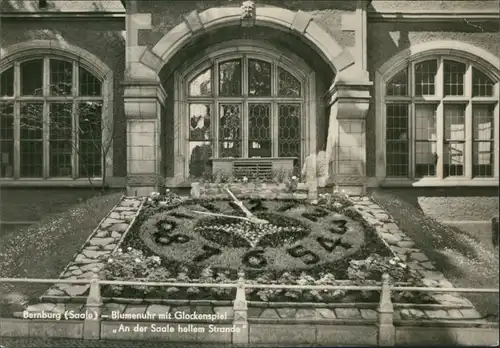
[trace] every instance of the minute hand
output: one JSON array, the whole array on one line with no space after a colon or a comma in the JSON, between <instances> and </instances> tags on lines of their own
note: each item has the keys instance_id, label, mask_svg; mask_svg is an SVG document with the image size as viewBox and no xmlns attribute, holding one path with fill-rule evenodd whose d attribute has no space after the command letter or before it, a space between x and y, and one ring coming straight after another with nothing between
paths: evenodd
<instances>
[{"instance_id":1,"label":"minute hand","mask_svg":"<svg viewBox=\"0 0 500 348\"><path fill-rule=\"evenodd\" d=\"M266 224L269 222L266 220L264 220L257 217L248 210L244 205L229 189L230 188L225 188L226 192L230 195L233 200L234 203L240 207L243 212L244 212L250 221L254 223Z\"/></svg>"}]
</instances>

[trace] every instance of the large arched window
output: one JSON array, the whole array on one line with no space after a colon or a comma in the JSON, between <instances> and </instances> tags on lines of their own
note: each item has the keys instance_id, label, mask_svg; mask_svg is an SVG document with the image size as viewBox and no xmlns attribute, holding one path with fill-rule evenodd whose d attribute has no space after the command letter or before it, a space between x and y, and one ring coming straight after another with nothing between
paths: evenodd
<instances>
[{"instance_id":1,"label":"large arched window","mask_svg":"<svg viewBox=\"0 0 500 348\"><path fill-rule=\"evenodd\" d=\"M433 56L411 62L408 66L385 79L384 101L385 125L385 171L386 177L415 179L431 177L438 179L452 178L459 179L490 178L495 176L495 152L498 147L498 136L495 138L495 128L498 132L498 83L489 73L470 61L456 57L440 56Z\"/></svg>"},{"instance_id":2,"label":"large arched window","mask_svg":"<svg viewBox=\"0 0 500 348\"><path fill-rule=\"evenodd\" d=\"M278 61L249 54L241 54L237 56L220 58L205 64L187 79L184 92L186 104L185 114L189 120L188 131L188 171L190 177L200 177L207 169L211 158L268 158L283 157L296 158L295 164L299 165L302 154L301 140L303 132L302 119L304 99L304 86L300 79Z\"/></svg>"},{"instance_id":3,"label":"large arched window","mask_svg":"<svg viewBox=\"0 0 500 348\"><path fill-rule=\"evenodd\" d=\"M50 55L26 59L18 59L0 73L0 126L1 178L32 178L36 179L59 178L85 178L100 177L102 173L102 146L103 126L102 122L103 102L103 90L102 81L94 75L77 61Z\"/></svg>"}]
</instances>

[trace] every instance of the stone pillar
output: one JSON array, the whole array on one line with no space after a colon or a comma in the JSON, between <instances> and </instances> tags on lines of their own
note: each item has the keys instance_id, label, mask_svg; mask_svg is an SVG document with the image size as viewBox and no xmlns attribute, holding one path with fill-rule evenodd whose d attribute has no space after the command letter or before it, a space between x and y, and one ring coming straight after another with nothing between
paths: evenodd
<instances>
[{"instance_id":1,"label":"stone pillar","mask_svg":"<svg viewBox=\"0 0 500 348\"><path fill-rule=\"evenodd\" d=\"M125 83L124 94L125 113L127 121L127 194L131 196L144 196L148 195L153 191L157 191L159 187L163 186L160 166L162 157L160 140L161 138L161 109L165 102L166 94L161 84L152 82L148 83L135 81L130 81Z\"/></svg>"},{"instance_id":2,"label":"stone pillar","mask_svg":"<svg viewBox=\"0 0 500 348\"><path fill-rule=\"evenodd\" d=\"M350 75L350 81L338 76L329 91L330 103L330 119L327 142L328 184L336 184L352 194L363 194L366 180L366 133L365 118L369 107L371 82L364 78L366 74L354 71ZM356 75L361 78L355 81L351 78Z\"/></svg>"}]
</instances>

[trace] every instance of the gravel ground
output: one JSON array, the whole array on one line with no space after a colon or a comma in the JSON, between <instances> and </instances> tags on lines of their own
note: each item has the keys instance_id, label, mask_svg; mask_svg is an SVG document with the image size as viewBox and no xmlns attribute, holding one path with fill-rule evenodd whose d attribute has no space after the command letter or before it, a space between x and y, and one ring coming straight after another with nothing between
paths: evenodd
<instances>
[{"instance_id":1,"label":"gravel ground","mask_svg":"<svg viewBox=\"0 0 500 348\"><path fill-rule=\"evenodd\" d=\"M425 215L418 205L405 200L395 193L388 190L377 190L372 193L372 198L392 215L398 223L399 227L405 232L435 265L455 287L472 288L499 288L499 250L484 244L458 229L442 225L435 220ZM498 321L499 301L498 294L464 294L476 307L476 308L487 320Z\"/></svg>"},{"instance_id":2,"label":"gravel ground","mask_svg":"<svg viewBox=\"0 0 500 348\"><path fill-rule=\"evenodd\" d=\"M71 261L75 252L79 249L101 220L120 199L122 193L112 192L97 196L71 207L67 211L45 217L38 223L22 229L14 234L8 234L0 236L0 277L35 278L57 278L66 265ZM30 298L38 297L48 288L48 284L0 284L0 294L14 292Z\"/></svg>"}]
</instances>

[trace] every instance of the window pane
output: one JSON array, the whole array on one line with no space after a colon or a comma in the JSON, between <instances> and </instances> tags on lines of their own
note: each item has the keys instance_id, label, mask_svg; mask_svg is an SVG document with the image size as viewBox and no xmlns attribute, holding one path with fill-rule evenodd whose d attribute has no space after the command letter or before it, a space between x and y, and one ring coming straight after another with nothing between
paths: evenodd
<instances>
[{"instance_id":1,"label":"window pane","mask_svg":"<svg viewBox=\"0 0 500 348\"><path fill-rule=\"evenodd\" d=\"M394 76L391 81L387 84L386 94L389 96L406 96L408 92L408 77L407 70L405 69Z\"/></svg>"},{"instance_id":2,"label":"window pane","mask_svg":"<svg viewBox=\"0 0 500 348\"><path fill-rule=\"evenodd\" d=\"M36 60L31 60L20 64L21 86L21 95L42 95L43 77L43 59L38 59Z\"/></svg>"},{"instance_id":3,"label":"window pane","mask_svg":"<svg viewBox=\"0 0 500 348\"><path fill-rule=\"evenodd\" d=\"M438 157L437 153L436 132L436 105L422 104L416 104L415 109L416 145L415 147L416 157L415 172L416 177L428 176L432 176L436 175L436 166Z\"/></svg>"},{"instance_id":4,"label":"window pane","mask_svg":"<svg viewBox=\"0 0 500 348\"><path fill-rule=\"evenodd\" d=\"M50 104L50 144L49 149L50 157L50 177L67 177L72 175L72 152L73 148L72 121L72 103L58 103L56 104Z\"/></svg>"},{"instance_id":5,"label":"window pane","mask_svg":"<svg viewBox=\"0 0 500 348\"><path fill-rule=\"evenodd\" d=\"M21 177L43 177L43 103L21 103L20 132L20 173Z\"/></svg>"},{"instance_id":6,"label":"window pane","mask_svg":"<svg viewBox=\"0 0 500 348\"><path fill-rule=\"evenodd\" d=\"M249 121L248 130L249 134L248 143L248 157L271 157L272 153L270 125L270 104L249 104Z\"/></svg>"},{"instance_id":7,"label":"window pane","mask_svg":"<svg viewBox=\"0 0 500 348\"><path fill-rule=\"evenodd\" d=\"M241 113L239 104L221 104L219 112L219 152L219 157L242 157L241 146Z\"/></svg>"},{"instance_id":8,"label":"window pane","mask_svg":"<svg viewBox=\"0 0 500 348\"><path fill-rule=\"evenodd\" d=\"M415 65L415 96L431 95L435 95L435 78L437 71L437 60L432 60L419 63Z\"/></svg>"},{"instance_id":9,"label":"window pane","mask_svg":"<svg viewBox=\"0 0 500 348\"><path fill-rule=\"evenodd\" d=\"M271 96L271 64L264 61L259 60L249 59L248 84L248 90L249 96Z\"/></svg>"},{"instance_id":10,"label":"window pane","mask_svg":"<svg viewBox=\"0 0 500 348\"><path fill-rule=\"evenodd\" d=\"M189 85L189 96L211 96L212 92L211 90L212 78L212 69L207 69L199 75L192 80Z\"/></svg>"},{"instance_id":11,"label":"window pane","mask_svg":"<svg viewBox=\"0 0 500 348\"><path fill-rule=\"evenodd\" d=\"M99 102L89 102L78 103L78 120L79 126L78 130L79 136L79 144L78 153L79 171L80 177L97 177L101 176L102 168L102 128L102 104Z\"/></svg>"},{"instance_id":12,"label":"window pane","mask_svg":"<svg viewBox=\"0 0 500 348\"><path fill-rule=\"evenodd\" d=\"M494 153L494 105L473 105L473 135L474 139L473 150L473 175L486 177L493 175Z\"/></svg>"},{"instance_id":13,"label":"window pane","mask_svg":"<svg viewBox=\"0 0 500 348\"><path fill-rule=\"evenodd\" d=\"M211 113L212 106L209 104L189 104L190 122L190 127L189 140L208 140L212 138L211 127L211 119L212 111Z\"/></svg>"},{"instance_id":14,"label":"window pane","mask_svg":"<svg viewBox=\"0 0 500 348\"><path fill-rule=\"evenodd\" d=\"M482 96L493 96L493 88L494 84L492 80L479 70L474 67L472 71L473 89L473 97Z\"/></svg>"},{"instance_id":15,"label":"window pane","mask_svg":"<svg viewBox=\"0 0 500 348\"><path fill-rule=\"evenodd\" d=\"M81 67L79 69L79 94L82 96L101 96L102 91L101 90L101 83L98 78L85 69Z\"/></svg>"},{"instance_id":16,"label":"window pane","mask_svg":"<svg viewBox=\"0 0 500 348\"><path fill-rule=\"evenodd\" d=\"M478 177L493 177L494 152L493 147L494 141L483 141L485 142L478 141L473 142L473 176Z\"/></svg>"},{"instance_id":17,"label":"window pane","mask_svg":"<svg viewBox=\"0 0 500 348\"><path fill-rule=\"evenodd\" d=\"M13 96L14 94L14 68L12 67L0 74L0 96Z\"/></svg>"},{"instance_id":18,"label":"window pane","mask_svg":"<svg viewBox=\"0 0 500 348\"><path fill-rule=\"evenodd\" d=\"M213 155L212 147L212 143L208 141L189 141L189 175L194 178L198 178L202 177L206 173L211 173L211 166L210 159Z\"/></svg>"},{"instance_id":19,"label":"window pane","mask_svg":"<svg viewBox=\"0 0 500 348\"><path fill-rule=\"evenodd\" d=\"M460 96L464 94L464 77L466 69L466 65L459 62L444 60L444 96Z\"/></svg>"},{"instance_id":20,"label":"window pane","mask_svg":"<svg viewBox=\"0 0 500 348\"><path fill-rule=\"evenodd\" d=\"M278 97L301 97L301 84L299 80L298 80L286 70L278 66Z\"/></svg>"},{"instance_id":21,"label":"window pane","mask_svg":"<svg viewBox=\"0 0 500 348\"><path fill-rule=\"evenodd\" d=\"M0 155L1 157L0 178L5 177L13 177L14 159L14 109L12 103L7 103L5 104L0 104Z\"/></svg>"},{"instance_id":22,"label":"window pane","mask_svg":"<svg viewBox=\"0 0 500 348\"><path fill-rule=\"evenodd\" d=\"M407 177L409 168L408 124L408 104L388 104L387 107L386 132L386 171L388 176L397 177Z\"/></svg>"},{"instance_id":23,"label":"window pane","mask_svg":"<svg viewBox=\"0 0 500 348\"><path fill-rule=\"evenodd\" d=\"M444 176L464 176L465 152L465 142L448 142L444 144Z\"/></svg>"},{"instance_id":24,"label":"window pane","mask_svg":"<svg viewBox=\"0 0 500 348\"><path fill-rule=\"evenodd\" d=\"M241 60L234 60L219 64L219 92L220 96L241 96L241 77L242 79L241 71Z\"/></svg>"},{"instance_id":25,"label":"window pane","mask_svg":"<svg viewBox=\"0 0 500 348\"><path fill-rule=\"evenodd\" d=\"M301 116L301 109L300 104L279 104L278 109L278 157L296 157L300 160L301 152L301 130L300 126Z\"/></svg>"},{"instance_id":26,"label":"window pane","mask_svg":"<svg viewBox=\"0 0 500 348\"><path fill-rule=\"evenodd\" d=\"M73 64L70 62L60 60L56 60L50 59L50 91L51 95L66 95L64 96L72 95L72 84L73 68Z\"/></svg>"},{"instance_id":27,"label":"window pane","mask_svg":"<svg viewBox=\"0 0 500 348\"><path fill-rule=\"evenodd\" d=\"M444 104L444 136L445 140L465 140L465 105L452 105Z\"/></svg>"}]
</instances>

